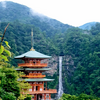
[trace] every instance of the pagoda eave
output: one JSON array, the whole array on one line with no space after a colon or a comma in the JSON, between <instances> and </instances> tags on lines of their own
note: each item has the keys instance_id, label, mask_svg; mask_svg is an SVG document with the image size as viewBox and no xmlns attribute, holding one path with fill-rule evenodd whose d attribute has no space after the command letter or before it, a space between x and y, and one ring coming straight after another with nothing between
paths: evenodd
<instances>
[{"instance_id":1,"label":"pagoda eave","mask_svg":"<svg viewBox=\"0 0 100 100\"><path fill-rule=\"evenodd\" d=\"M21 71L47 71L52 69L50 68L17 68L14 70Z\"/></svg>"},{"instance_id":2,"label":"pagoda eave","mask_svg":"<svg viewBox=\"0 0 100 100\"><path fill-rule=\"evenodd\" d=\"M50 81L54 81L54 79L41 78L35 78L33 79L25 79L25 81L30 82L44 82L42 81L46 82Z\"/></svg>"},{"instance_id":3,"label":"pagoda eave","mask_svg":"<svg viewBox=\"0 0 100 100\"><path fill-rule=\"evenodd\" d=\"M22 59L26 58L39 59L48 59L52 57L50 56L48 56L43 54L36 51L29 51L21 55L14 57L16 59Z\"/></svg>"}]
</instances>

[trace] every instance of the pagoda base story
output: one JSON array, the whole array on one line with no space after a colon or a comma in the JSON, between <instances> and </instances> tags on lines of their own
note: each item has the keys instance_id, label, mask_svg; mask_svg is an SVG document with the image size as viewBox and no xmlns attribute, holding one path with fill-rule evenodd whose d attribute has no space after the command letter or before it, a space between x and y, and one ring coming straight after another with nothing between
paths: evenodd
<instances>
[{"instance_id":1,"label":"pagoda base story","mask_svg":"<svg viewBox=\"0 0 100 100\"><path fill-rule=\"evenodd\" d=\"M46 90L40 91L35 91L29 92L30 95L34 95L33 96L32 100L53 100L51 98L51 94L56 93L57 93L56 89L50 89Z\"/></svg>"},{"instance_id":2,"label":"pagoda base story","mask_svg":"<svg viewBox=\"0 0 100 100\"><path fill-rule=\"evenodd\" d=\"M32 98L32 100L51 100L51 94L34 94Z\"/></svg>"}]
</instances>

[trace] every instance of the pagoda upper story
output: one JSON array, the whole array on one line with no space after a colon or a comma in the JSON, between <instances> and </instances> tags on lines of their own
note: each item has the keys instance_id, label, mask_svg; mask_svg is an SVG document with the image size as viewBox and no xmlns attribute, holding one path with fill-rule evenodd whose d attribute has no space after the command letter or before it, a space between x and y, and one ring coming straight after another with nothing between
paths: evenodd
<instances>
[{"instance_id":1,"label":"pagoda upper story","mask_svg":"<svg viewBox=\"0 0 100 100\"><path fill-rule=\"evenodd\" d=\"M48 56L38 52L34 50L35 51L31 50L33 51L29 51L21 55L15 57L15 59L21 59L25 62L17 65L23 67L32 67L30 68L34 67L39 68L48 66L47 65L47 63L41 63L41 60L50 58L52 56Z\"/></svg>"},{"instance_id":2,"label":"pagoda upper story","mask_svg":"<svg viewBox=\"0 0 100 100\"><path fill-rule=\"evenodd\" d=\"M22 71L24 71L25 75L20 76L22 77L25 78L23 77L28 78L43 78L47 76L43 75L42 76L42 72L49 70L51 69L49 68L44 68L47 67L47 63L41 63L41 60L46 59L51 57L52 56L48 56L38 52L33 49L30 50L32 51L29 51L21 55L15 57L15 59L21 59L25 62L23 63L19 63L18 66L22 67L17 69L17 70Z\"/></svg>"}]
</instances>

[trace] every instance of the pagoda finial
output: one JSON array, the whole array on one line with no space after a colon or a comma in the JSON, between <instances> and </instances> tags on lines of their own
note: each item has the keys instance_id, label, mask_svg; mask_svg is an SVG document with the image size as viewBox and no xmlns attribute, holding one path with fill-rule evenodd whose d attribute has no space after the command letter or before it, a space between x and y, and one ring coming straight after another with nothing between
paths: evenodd
<instances>
[{"instance_id":1,"label":"pagoda finial","mask_svg":"<svg viewBox=\"0 0 100 100\"><path fill-rule=\"evenodd\" d=\"M35 51L33 41L33 29L31 29L31 47L30 51Z\"/></svg>"}]
</instances>

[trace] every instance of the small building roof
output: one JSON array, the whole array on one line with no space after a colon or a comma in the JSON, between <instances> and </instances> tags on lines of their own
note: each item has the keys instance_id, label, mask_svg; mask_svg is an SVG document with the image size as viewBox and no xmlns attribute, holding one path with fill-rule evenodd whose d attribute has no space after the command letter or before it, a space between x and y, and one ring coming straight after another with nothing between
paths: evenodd
<instances>
[{"instance_id":1,"label":"small building roof","mask_svg":"<svg viewBox=\"0 0 100 100\"><path fill-rule=\"evenodd\" d=\"M47 56L47 55L41 53L34 50L35 51L31 50L33 51L29 51L21 55L13 57L16 59L27 58L33 58L46 59L51 58L51 56Z\"/></svg>"},{"instance_id":2,"label":"small building roof","mask_svg":"<svg viewBox=\"0 0 100 100\"><path fill-rule=\"evenodd\" d=\"M47 71L52 69L50 68L17 68L14 70L21 71L25 70L30 71Z\"/></svg>"}]
</instances>

